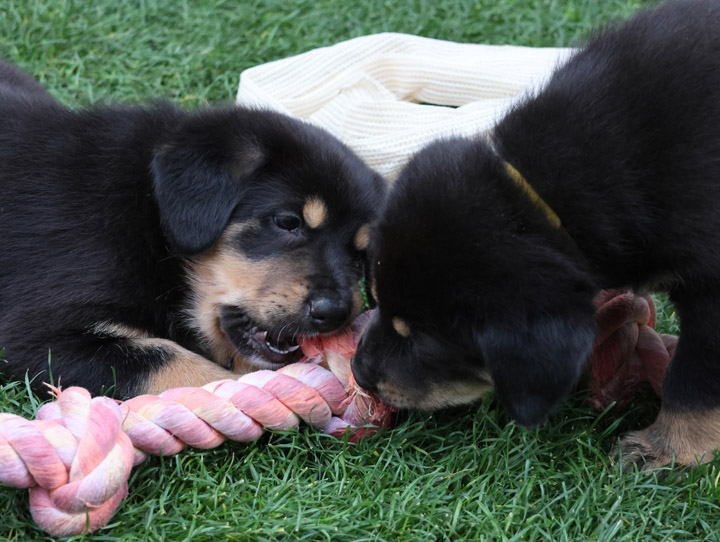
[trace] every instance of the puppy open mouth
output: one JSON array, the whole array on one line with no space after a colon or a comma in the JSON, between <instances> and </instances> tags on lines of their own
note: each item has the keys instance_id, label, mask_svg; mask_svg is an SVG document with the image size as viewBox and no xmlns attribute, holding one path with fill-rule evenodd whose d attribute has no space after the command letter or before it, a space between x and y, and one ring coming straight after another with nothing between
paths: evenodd
<instances>
[{"instance_id":1,"label":"puppy open mouth","mask_svg":"<svg viewBox=\"0 0 720 542\"><path fill-rule=\"evenodd\" d=\"M220 327L235 349L250 361L258 366L272 368L298 361L302 356L302 352L296 340L298 325L285 325L278 330L265 328L251 318L238 307L230 306L223 306L220 312Z\"/></svg>"},{"instance_id":2,"label":"puppy open mouth","mask_svg":"<svg viewBox=\"0 0 720 542\"><path fill-rule=\"evenodd\" d=\"M288 363L297 359L301 353L295 337L281 334L272 334L267 331L262 331L256 327L249 334L250 340L250 344L255 348L256 352L260 354L269 361L273 363Z\"/></svg>"}]
</instances>

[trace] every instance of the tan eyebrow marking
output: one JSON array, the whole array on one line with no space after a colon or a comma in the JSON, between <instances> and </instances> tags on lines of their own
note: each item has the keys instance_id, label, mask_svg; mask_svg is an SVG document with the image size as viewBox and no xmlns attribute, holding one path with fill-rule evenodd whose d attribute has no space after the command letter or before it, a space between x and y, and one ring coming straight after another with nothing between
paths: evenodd
<instances>
[{"instance_id":1,"label":"tan eyebrow marking","mask_svg":"<svg viewBox=\"0 0 720 542\"><path fill-rule=\"evenodd\" d=\"M368 224L365 224L358 229L354 237L354 244L357 250L362 251L366 250L368 248L370 239L370 229Z\"/></svg>"},{"instance_id":2,"label":"tan eyebrow marking","mask_svg":"<svg viewBox=\"0 0 720 542\"><path fill-rule=\"evenodd\" d=\"M323 224L327 217L327 208L324 202L320 198L312 197L305 202L303 209L303 217L306 224L312 228L317 228Z\"/></svg>"},{"instance_id":3,"label":"tan eyebrow marking","mask_svg":"<svg viewBox=\"0 0 720 542\"><path fill-rule=\"evenodd\" d=\"M410 328L405 321L398 317L394 317L392 320L392 325L396 332L401 336L406 338L410 336Z\"/></svg>"}]
</instances>

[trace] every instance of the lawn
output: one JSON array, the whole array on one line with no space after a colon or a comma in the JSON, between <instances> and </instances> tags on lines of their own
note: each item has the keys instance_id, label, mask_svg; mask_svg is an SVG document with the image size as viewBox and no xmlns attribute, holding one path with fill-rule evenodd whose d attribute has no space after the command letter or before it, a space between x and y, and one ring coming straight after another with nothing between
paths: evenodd
<instances>
[{"instance_id":1,"label":"lawn","mask_svg":"<svg viewBox=\"0 0 720 542\"><path fill-rule=\"evenodd\" d=\"M660 403L646 391L626 410L596 413L586 405L584 392L578 392L540 430L528 431L508 422L488 398L479 405L431 413L400 414L391 428L354 446L324 436L305 426L299 432L271 434L251 444L227 444L207 452L190 451L168 458L152 458L134 470L130 480L130 495L108 526L79 540L219 541L224 540L422 540L679 541L720 539L720 461L685 472L621 473L607 463L607 453L620 434L651 422ZM644 3L639 0L359 0L178 1L136 0L56 1L4 0L0 6L0 55L28 69L64 103L76 107L95 101L140 101L163 96L189 107L233 99L242 69L367 33L393 31L457 41L565 47L577 43L591 27L631 14ZM51 540L31 523L26 492L0 486L0 541ZM22 384L0 376L0 410L32 417L38 402ZM671 306L661 301L660 328L676 333L678 325Z\"/></svg>"}]
</instances>

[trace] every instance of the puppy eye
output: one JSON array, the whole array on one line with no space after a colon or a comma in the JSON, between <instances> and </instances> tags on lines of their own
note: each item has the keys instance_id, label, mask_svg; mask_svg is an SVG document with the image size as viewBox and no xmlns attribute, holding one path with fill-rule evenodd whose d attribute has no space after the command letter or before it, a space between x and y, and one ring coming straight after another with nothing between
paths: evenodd
<instances>
[{"instance_id":1,"label":"puppy eye","mask_svg":"<svg viewBox=\"0 0 720 542\"><path fill-rule=\"evenodd\" d=\"M295 215L289 214L280 214L273 216L273 221L276 226L281 229L291 232L297 232L301 225L301 219Z\"/></svg>"}]
</instances>

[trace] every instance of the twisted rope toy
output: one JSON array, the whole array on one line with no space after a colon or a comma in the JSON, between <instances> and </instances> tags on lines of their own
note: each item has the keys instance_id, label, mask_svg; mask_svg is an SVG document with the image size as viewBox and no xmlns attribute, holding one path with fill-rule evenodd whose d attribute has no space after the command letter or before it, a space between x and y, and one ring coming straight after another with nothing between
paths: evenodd
<instances>
[{"instance_id":1,"label":"twisted rope toy","mask_svg":"<svg viewBox=\"0 0 720 542\"><path fill-rule=\"evenodd\" d=\"M648 382L657 395L661 395L663 377L669 365L678 343L678 336L657 333L655 329L656 311L652 297L648 295L639 295L623 290L604 290L595 299L597 331L593 354L588 362L591 394L588 402L594 409L602 411L613 403L621 407L627 405L633 398L638 387L643 383Z\"/></svg>"},{"instance_id":2,"label":"twisted rope toy","mask_svg":"<svg viewBox=\"0 0 720 542\"><path fill-rule=\"evenodd\" d=\"M260 370L233 380L216 381L199 388L174 388L156 396L143 395L121 403L105 397L92 398L84 388L53 389L56 401L42 406L33 422L12 414L0 414L0 482L14 487L29 488L31 514L38 526L53 536L69 536L92 531L106 524L127 494L127 482L131 469L151 455L173 455L188 446L205 449L216 447L227 439L248 443L260 437L265 429L285 430L296 428L301 420L337 437L348 431L351 442L386 424L393 409L355 385L350 369L350 360L370 313L363 314L342 334L300 342L307 359L275 371ZM648 381L659 396L662 379L678 340L672 335L660 335L654 330L655 310L652 298L625 291L603 291L596 299L598 332L589 365L591 391L590 405L601 411L613 402L621 406L629 403L640 383Z\"/></svg>"},{"instance_id":3,"label":"twisted rope toy","mask_svg":"<svg viewBox=\"0 0 720 542\"><path fill-rule=\"evenodd\" d=\"M296 428L301 420L331 435L339 436L348 431L351 442L388 423L392 409L356 385L350 370L350 358L368 316L363 314L343 334L300 342L307 359L275 371L263 370L247 374L236 380L222 380L197 388L174 388L156 396L142 395L121 403L106 397L91 397L86 389L73 387L63 390L52 388L56 401L42 406L33 422L12 414L0 414L0 482L17 488L29 488L31 514L38 526L53 536L70 536L92 531L106 524L128 492L127 481L132 468L151 455L173 455L188 446L205 449L214 448L226 439L247 442L260 438L265 429L284 430Z\"/></svg>"}]
</instances>

